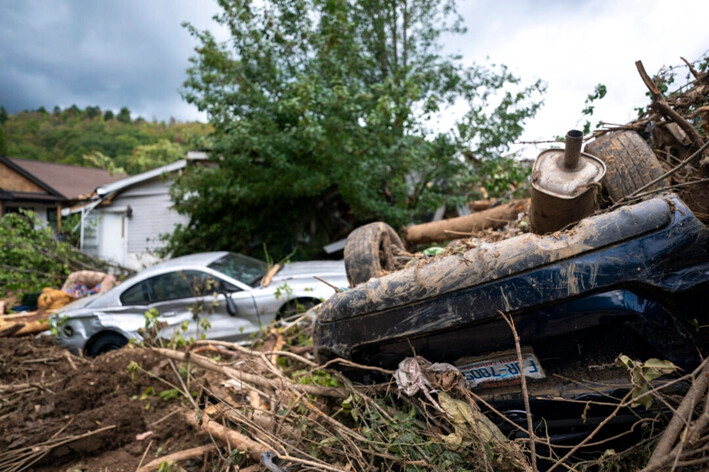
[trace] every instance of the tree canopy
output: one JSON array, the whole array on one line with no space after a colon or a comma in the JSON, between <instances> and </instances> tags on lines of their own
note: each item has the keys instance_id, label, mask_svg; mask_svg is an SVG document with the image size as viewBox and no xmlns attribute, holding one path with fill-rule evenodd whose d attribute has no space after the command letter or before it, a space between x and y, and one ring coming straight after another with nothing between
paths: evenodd
<instances>
[{"instance_id":1,"label":"tree canopy","mask_svg":"<svg viewBox=\"0 0 709 472\"><path fill-rule=\"evenodd\" d=\"M110 109L103 112L99 106L89 106L82 110L75 105L63 110L56 105L50 115L43 106L34 111L25 111L10 115L0 106L0 154L12 157L102 168L108 170L133 174L166 164L184 157L188 148L199 147L202 137L210 132L211 126L202 123L158 122L148 122L139 118L132 120L130 110L124 106L116 116Z\"/></svg>"},{"instance_id":2,"label":"tree canopy","mask_svg":"<svg viewBox=\"0 0 709 472\"><path fill-rule=\"evenodd\" d=\"M497 161L508 151L510 143L522 133L524 121L533 116L539 107L544 86L540 81L526 86L504 66L464 65L459 56L442 54L441 37L465 32L453 1L440 0L219 0L222 11L216 20L232 34L228 42L220 43L208 32L187 26L200 43L182 92L185 99L207 113L214 130L206 142L218 166L201 168L182 178L174 188L174 201L178 210L191 216L190 224L177 228L169 248L179 254L212 247L257 253L264 242L276 256L300 247L302 257L312 256L321 245L346 236L356 224L377 219L399 226L422 218L442 204L453 204L473 195L480 183L476 163ZM438 129L437 119L456 105L467 110L451 131Z\"/></svg>"}]
</instances>

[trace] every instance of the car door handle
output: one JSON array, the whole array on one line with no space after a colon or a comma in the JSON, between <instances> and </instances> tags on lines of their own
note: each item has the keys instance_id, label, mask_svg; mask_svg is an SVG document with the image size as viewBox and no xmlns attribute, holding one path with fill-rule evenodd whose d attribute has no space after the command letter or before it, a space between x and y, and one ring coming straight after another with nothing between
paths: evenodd
<instances>
[{"instance_id":1,"label":"car door handle","mask_svg":"<svg viewBox=\"0 0 709 472\"><path fill-rule=\"evenodd\" d=\"M170 312L165 312L161 314L161 316L166 317L173 317L177 315L177 312L173 311L168 311Z\"/></svg>"}]
</instances>

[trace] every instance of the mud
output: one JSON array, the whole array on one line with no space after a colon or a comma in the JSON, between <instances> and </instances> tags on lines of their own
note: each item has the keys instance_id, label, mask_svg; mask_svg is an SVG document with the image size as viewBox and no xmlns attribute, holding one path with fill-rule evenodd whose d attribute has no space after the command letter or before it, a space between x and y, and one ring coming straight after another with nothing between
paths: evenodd
<instances>
[{"instance_id":1,"label":"mud","mask_svg":"<svg viewBox=\"0 0 709 472\"><path fill-rule=\"evenodd\" d=\"M157 395L171 387L147 375L127 368L132 362L174 383L179 382L167 362L150 351L132 346L92 359L77 358L56 345L54 339L45 336L37 338L4 338L0 344L0 453L7 453L41 445L49 440L68 439L67 443L55 448L29 468L20 470L44 471L135 471L149 445L144 463L169 453L205 444L210 439L198 436L176 413L181 406L181 399L164 400ZM109 430L72 440L76 436L113 426ZM201 470L201 463L186 470ZM136 436L153 432L140 441ZM6 470L7 465L0 464L0 470Z\"/></svg>"}]
</instances>

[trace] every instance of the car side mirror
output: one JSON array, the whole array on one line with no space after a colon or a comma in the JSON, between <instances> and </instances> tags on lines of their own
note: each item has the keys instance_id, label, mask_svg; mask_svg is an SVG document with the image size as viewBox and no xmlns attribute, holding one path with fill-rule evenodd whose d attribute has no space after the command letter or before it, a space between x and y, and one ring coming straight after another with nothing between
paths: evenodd
<instances>
[{"instance_id":1,"label":"car side mirror","mask_svg":"<svg viewBox=\"0 0 709 472\"><path fill-rule=\"evenodd\" d=\"M232 299L229 295L229 293L223 290L222 294L224 295L225 299L226 307L227 311L230 316L235 317L237 314L237 309L236 305Z\"/></svg>"}]
</instances>

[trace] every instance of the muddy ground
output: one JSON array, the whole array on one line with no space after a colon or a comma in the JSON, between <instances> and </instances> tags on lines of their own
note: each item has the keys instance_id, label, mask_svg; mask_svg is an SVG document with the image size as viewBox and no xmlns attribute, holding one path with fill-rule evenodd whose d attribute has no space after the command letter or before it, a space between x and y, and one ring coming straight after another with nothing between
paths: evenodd
<instances>
[{"instance_id":1,"label":"muddy ground","mask_svg":"<svg viewBox=\"0 0 709 472\"><path fill-rule=\"evenodd\" d=\"M147 350L133 346L106 354L95 359L73 357L49 337L4 338L0 342L0 471L22 470L41 471L135 471L143 458L143 464L166 454L209 443L210 439L194 431L178 416L182 400L177 398L163 399L159 394L173 389L140 369L157 374L162 378L177 383L177 376L166 360ZM211 470L209 465L197 460L182 465L188 471ZM65 444L49 449L44 443L56 444L66 440Z\"/></svg>"}]
</instances>

